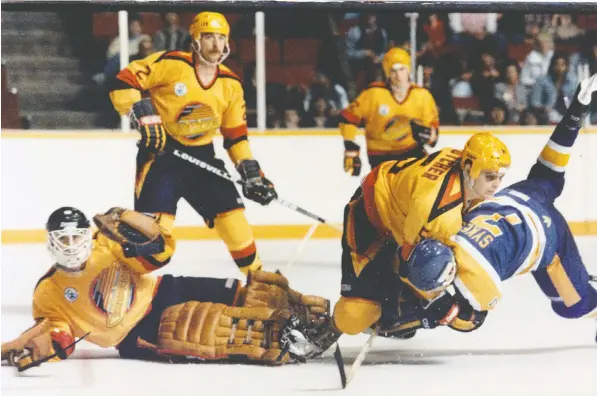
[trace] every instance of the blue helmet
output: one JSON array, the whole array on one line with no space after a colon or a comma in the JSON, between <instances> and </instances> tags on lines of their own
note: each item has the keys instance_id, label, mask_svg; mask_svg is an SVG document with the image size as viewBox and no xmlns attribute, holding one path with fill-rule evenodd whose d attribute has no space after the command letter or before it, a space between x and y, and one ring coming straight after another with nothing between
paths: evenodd
<instances>
[{"instance_id":1,"label":"blue helmet","mask_svg":"<svg viewBox=\"0 0 597 396\"><path fill-rule=\"evenodd\" d=\"M437 291L445 289L453 282L456 272L456 262L455 257L452 251L449 247L438 241L433 239L425 239L414 248L406 263L407 269L407 278L411 284L421 291Z\"/></svg>"}]
</instances>

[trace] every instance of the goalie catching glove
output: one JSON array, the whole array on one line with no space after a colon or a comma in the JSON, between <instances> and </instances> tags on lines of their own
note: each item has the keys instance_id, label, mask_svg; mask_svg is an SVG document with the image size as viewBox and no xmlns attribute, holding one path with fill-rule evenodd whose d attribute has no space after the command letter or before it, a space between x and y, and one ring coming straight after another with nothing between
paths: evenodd
<instances>
[{"instance_id":1,"label":"goalie catching glove","mask_svg":"<svg viewBox=\"0 0 597 396\"><path fill-rule=\"evenodd\" d=\"M247 159L240 162L237 166L237 170L239 173L243 182L242 190L245 197L262 205L267 205L273 200L278 198L277 192L275 190L273 183L266 178L261 170L258 162L253 159Z\"/></svg>"},{"instance_id":2,"label":"goalie catching glove","mask_svg":"<svg viewBox=\"0 0 597 396\"><path fill-rule=\"evenodd\" d=\"M125 257L149 256L163 252L165 248L165 242L160 227L153 217L136 211L116 207L111 209L102 215L97 215L92 218L94 222L102 234L121 245Z\"/></svg>"},{"instance_id":3,"label":"goalie catching glove","mask_svg":"<svg viewBox=\"0 0 597 396\"><path fill-rule=\"evenodd\" d=\"M153 153L160 153L165 149L167 141L167 135L165 127L160 116L156 112L149 98L145 98L140 101L133 104L130 116L134 126L141 133L141 138L138 144L139 147Z\"/></svg>"}]
</instances>

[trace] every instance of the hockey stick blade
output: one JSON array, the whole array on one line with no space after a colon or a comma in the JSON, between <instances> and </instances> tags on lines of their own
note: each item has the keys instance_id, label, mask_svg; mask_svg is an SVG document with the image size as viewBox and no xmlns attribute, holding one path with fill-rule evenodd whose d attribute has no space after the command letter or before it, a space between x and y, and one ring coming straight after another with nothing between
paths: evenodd
<instances>
[{"instance_id":1,"label":"hockey stick blade","mask_svg":"<svg viewBox=\"0 0 597 396\"><path fill-rule=\"evenodd\" d=\"M589 275L589 280L590 282L594 282L597 283L597 276L595 275Z\"/></svg>"},{"instance_id":2,"label":"hockey stick blade","mask_svg":"<svg viewBox=\"0 0 597 396\"><path fill-rule=\"evenodd\" d=\"M338 368L340 375L341 380L342 388L345 389L347 385L347 380L344 362L344 360L338 343L336 343L336 348L334 352L334 358Z\"/></svg>"}]
</instances>

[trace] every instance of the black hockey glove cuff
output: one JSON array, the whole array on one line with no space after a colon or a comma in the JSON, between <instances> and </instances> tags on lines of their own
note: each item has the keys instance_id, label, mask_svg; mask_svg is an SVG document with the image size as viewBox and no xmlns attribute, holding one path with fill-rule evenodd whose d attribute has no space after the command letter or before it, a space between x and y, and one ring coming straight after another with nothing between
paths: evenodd
<instances>
[{"instance_id":1,"label":"black hockey glove cuff","mask_svg":"<svg viewBox=\"0 0 597 396\"><path fill-rule=\"evenodd\" d=\"M277 193L272 182L266 178L261 170L258 162L253 159L242 160L237 166L237 169L244 183L242 188L243 194L246 198L254 201L262 205L266 205L278 197Z\"/></svg>"}]
</instances>

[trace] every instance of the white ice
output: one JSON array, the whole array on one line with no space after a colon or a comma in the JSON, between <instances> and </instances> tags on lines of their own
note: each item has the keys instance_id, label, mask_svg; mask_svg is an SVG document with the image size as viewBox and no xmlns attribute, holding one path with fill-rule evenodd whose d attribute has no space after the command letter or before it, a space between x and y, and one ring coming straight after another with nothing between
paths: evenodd
<instances>
[{"instance_id":1,"label":"white ice","mask_svg":"<svg viewBox=\"0 0 597 396\"><path fill-rule=\"evenodd\" d=\"M320 360L305 364L280 367L266 367L231 364L195 364L181 365L119 360L114 349L100 349L83 341L73 356L64 362L44 364L19 375L13 367L1 366L2 393L6 395L90 395L226 395L308 395L327 394L350 395L484 395L597 396L597 345L595 341L597 322L593 320L567 320L556 316L531 275L510 280L504 284L504 297L479 331L466 334L444 329L419 333L411 340L378 339L354 379L345 390L341 389L339 375L330 351ZM300 241L260 241L258 246L267 269L280 269L290 280L293 287L305 293L322 295L336 302L340 287L339 240L314 240L309 243L298 261L289 269L284 267ZM49 261L43 245L2 245L2 341L9 340L31 325L30 308L31 293L36 281L48 269ZM227 277L239 275L222 242L180 242L174 259L165 271L179 275ZM580 237L578 242L589 272L597 273L597 237ZM348 367L368 337L361 336L342 336L340 343Z\"/></svg>"}]
</instances>

